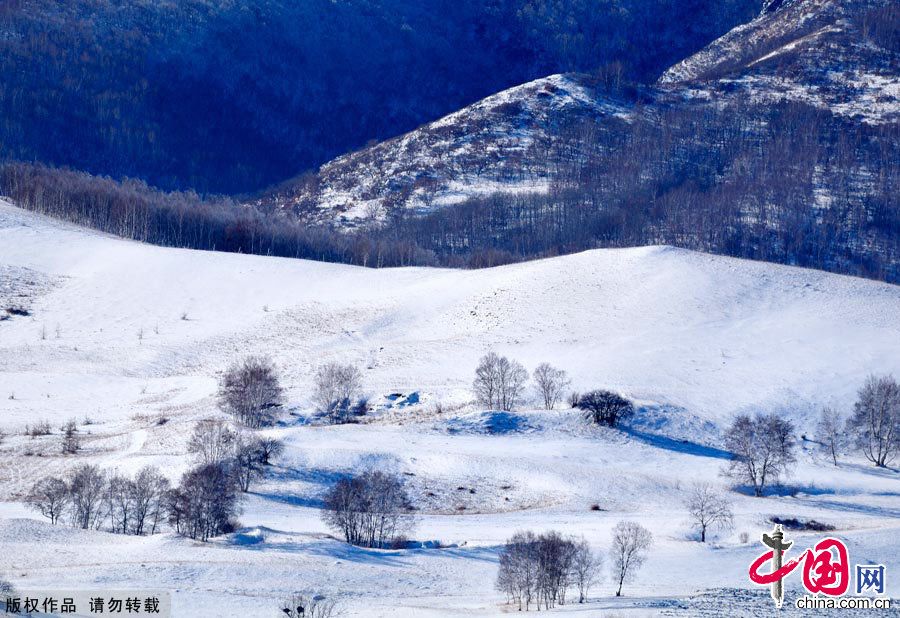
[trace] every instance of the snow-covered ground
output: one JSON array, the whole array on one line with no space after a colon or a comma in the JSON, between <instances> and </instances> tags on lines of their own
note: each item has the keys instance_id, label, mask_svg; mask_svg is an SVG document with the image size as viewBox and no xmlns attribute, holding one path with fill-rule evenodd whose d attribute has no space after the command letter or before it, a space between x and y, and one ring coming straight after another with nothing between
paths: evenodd
<instances>
[{"instance_id":1,"label":"snow-covered ground","mask_svg":"<svg viewBox=\"0 0 900 618\"><path fill-rule=\"evenodd\" d=\"M747 565L764 549L757 539L773 515L816 519L833 525L850 548L851 562L886 564L891 595L900 566L900 475L851 457L835 468L807 441L802 441L798 465L779 494L760 500L735 493L735 526L704 545L694 540L682 502L693 480L723 483L720 430L737 412L772 411L786 415L808 436L823 404L847 411L869 372L900 374L900 287L825 273L698 254L666 247L598 251L481 271L414 269L373 270L303 261L161 248L120 240L20 211L0 202L0 300L26 307L31 314L0 321L0 428L9 435L0 446L0 573L20 588L170 588L177 616L275 616L275 601L296 589L338 595L349 616L495 615L510 611L494 588L498 546L517 529L554 530L585 536L599 552L608 546L611 528L621 519L639 520L655 534L654 552L618 600L608 578L592 592L590 603L553 610L582 615L771 615L769 594L747 581ZM244 503L241 532L201 544L173 536L129 537L47 524L18 501L34 480L87 461L128 472L153 462L175 480L189 465L186 440L196 420L222 414L214 406L217 378L228 364L250 353L270 354L281 372L291 413L268 432L284 439L287 453ZM506 417L474 408L469 390L477 358L492 348L533 368L543 360L568 370L577 389L617 389L639 402L638 418L621 432L588 427L572 410L540 411L535 402ZM442 549L362 550L334 540L318 517L321 495L338 474L369 467L389 468L403 475L420 514L412 539L442 542ZM364 424L333 427L305 424L313 367L331 360L356 362L364 371L366 390L382 405L389 393L418 393L418 404L384 409ZM33 440L18 434L26 425L47 419L55 429L73 417L87 436L78 456L61 456L58 434ZM789 533L802 548L817 541L816 533ZM788 598L799 593L799 577L788 579Z\"/></svg>"}]
</instances>

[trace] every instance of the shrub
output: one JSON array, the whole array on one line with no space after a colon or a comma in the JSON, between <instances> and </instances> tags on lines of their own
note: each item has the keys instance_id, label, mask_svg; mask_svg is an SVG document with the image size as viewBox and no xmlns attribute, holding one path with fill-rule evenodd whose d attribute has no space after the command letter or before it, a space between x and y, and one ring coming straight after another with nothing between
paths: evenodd
<instances>
[{"instance_id":1,"label":"shrub","mask_svg":"<svg viewBox=\"0 0 900 618\"><path fill-rule=\"evenodd\" d=\"M579 397L576 407L582 410L588 419L597 424L604 424L614 428L618 422L634 413L633 403L616 393L606 390L594 390Z\"/></svg>"}]
</instances>

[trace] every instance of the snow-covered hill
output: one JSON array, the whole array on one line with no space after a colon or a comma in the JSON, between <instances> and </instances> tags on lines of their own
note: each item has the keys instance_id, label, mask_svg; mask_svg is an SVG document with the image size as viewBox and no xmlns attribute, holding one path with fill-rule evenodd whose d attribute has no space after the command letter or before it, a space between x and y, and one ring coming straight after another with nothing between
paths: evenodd
<instances>
[{"instance_id":1,"label":"snow-covered hill","mask_svg":"<svg viewBox=\"0 0 900 618\"><path fill-rule=\"evenodd\" d=\"M780 101L802 101L840 115L872 123L892 123L900 120L900 81L896 44L874 34L891 7L882 0L787 0L773 4L754 21L736 28L701 51L671 68L660 78L660 83L682 93L687 85L691 95L719 102L726 97L741 97L755 103L770 104Z\"/></svg>"},{"instance_id":2,"label":"snow-covered hill","mask_svg":"<svg viewBox=\"0 0 900 618\"><path fill-rule=\"evenodd\" d=\"M655 85L636 96L609 95L592 80L580 75L554 75L502 92L402 136L338 158L322 167L317 173L291 180L251 202L260 209L288 214L309 222L334 224L338 229L355 229L370 223L390 223L395 216L424 214L475 197L515 193L545 193L560 180L559 174L573 156L572 135L559 139L562 132L583 122L582 131L605 148L605 156L612 158L636 118L652 124L668 113L734 104L739 108L727 115L744 114L748 128L757 125L775 103L802 102L846 121L886 125L900 121L900 57L893 37L897 10L891 0L791 0L770 3L758 18L727 33L705 49L670 68ZM838 171L848 185L865 185L871 162L863 157ZM730 148L740 149L740 135L731 127L722 127ZM828 123L806 128L815 138ZM603 180L615 187L617 178ZM766 187L750 187L760 193Z\"/></svg>"},{"instance_id":3,"label":"snow-covered hill","mask_svg":"<svg viewBox=\"0 0 900 618\"><path fill-rule=\"evenodd\" d=\"M474 196L514 192L547 192L552 176L547 152L561 121L572 123L587 119L601 126L626 122L630 112L624 103L600 95L587 78L570 75L554 75L503 91L402 136L338 158L322 166L316 176L290 181L255 203L259 208L293 213L306 221L318 223L335 223L347 228L383 222L398 209L421 214Z\"/></svg>"},{"instance_id":4,"label":"snow-covered hill","mask_svg":"<svg viewBox=\"0 0 900 618\"><path fill-rule=\"evenodd\" d=\"M756 499L735 494L736 527L704 547L691 539L682 502L693 479L721 483L720 429L736 412L775 411L807 430L825 403L847 411L868 372L900 374L900 288L870 281L660 247L598 251L480 271L425 269L376 270L285 259L168 249L113 238L0 205L0 290L29 313L0 321L0 428L9 435L0 447L0 491L8 502L0 504L0 570L19 587L172 588L178 616L275 615L274 601L298 588L339 595L351 616L496 615L505 609L494 587L497 545L517 529L557 529L584 536L601 552L616 521L635 518L654 530L655 550L624 598L614 599L608 583L599 585L587 606L567 608L584 616L614 610L630 615L715 615L716 603L743 598L730 615L769 615L767 591L751 591L745 570L761 546L740 542L741 531L756 539L770 515L810 517L835 525L854 555L899 568L896 534L900 514L895 471L876 472L854 457L836 469L805 441L785 497ZM270 354L282 374L292 415L268 432L285 440L288 449L273 473L249 495L241 520L245 529L203 546L170 535L128 537L49 526L14 502L35 479L86 462L127 471L153 462L174 479L189 465L186 440L197 419L220 415L214 404L217 377L227 364L250 353ZM515 412L510 418L487 415L471 405L470 386L477 358L491 348L521 361L530 369L545 360L569 371L575 388L614 387L639 401L639 419L622 432L591 428L570 410ZM319 518L318 500L336 474L373 466L402 472L420 515L414 539L442 541L446 549L360 550L331 539ZM305 425L312 368L331 359L361 366L366 388L382 409L364 424L335 427ZM17 434L24 426L46 418L54 428L74 417L84 433L84 450L76 456L60 455L57 435L34 439ZM392 410L384 394L417 392L419 404ZM798 543L807 543L816 536L797 532Z\"/></svg>"}]
</instances>

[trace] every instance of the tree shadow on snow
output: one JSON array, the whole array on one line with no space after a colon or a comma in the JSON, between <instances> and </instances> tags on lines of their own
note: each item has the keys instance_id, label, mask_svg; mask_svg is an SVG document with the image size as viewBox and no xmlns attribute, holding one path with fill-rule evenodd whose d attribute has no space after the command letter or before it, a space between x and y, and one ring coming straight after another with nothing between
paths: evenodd
<instances>
[{"instance_id":1,"label":"tree shadow on snow","mask_svg":"<svg viewBox=\"0 0 900 618\"><path fill-rule=\"evenodd\" d=\"M654 447L694 456L726 460L730 460L732 456L730 452L714 447L700 444L686 440L671 438L663 435L647 433L631 427L622 427L621 432L637 440Z\"/></svg>"}]
</instances>

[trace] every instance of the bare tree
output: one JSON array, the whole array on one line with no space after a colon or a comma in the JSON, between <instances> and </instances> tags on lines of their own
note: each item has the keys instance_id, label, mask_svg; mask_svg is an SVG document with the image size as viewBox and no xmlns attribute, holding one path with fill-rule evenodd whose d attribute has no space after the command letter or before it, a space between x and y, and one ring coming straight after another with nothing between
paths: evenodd
<instances>
[{"instance_id":1,"label":"bare tree","mask_svg":"<svg viewBox=\"0 0 900 618\"><path fill-rule=\"evenodd\" d=\"M866 458L879 467L886 467L900 451L900 384L891 376L877 377L873 375L869 377L858 393L858 399L854 407L854 411L848 423L848 429L855 437L856 446L862 451Z\"/></svg>"},{"instance_id":2,"label":"bare tree","mask_svg":"<svg viewBox=\"0 0 900 618\"><path fill-rule=\"evenodd\" d=\"M103 472L95 465L83 464L72 472L68 483L71 507L70 512L73 525L83 529L99 528L105 516L106 478Z\"/></svg>"},{"instance_id":3,"label":"bare tree","mask_svg":"<svg viewBox=\"0 0 900 618\"><path fill-rule=\"evenodd\" d=\"M499 400L499 396L500 384L498 367L500 358L496 353L491 352L481 358L476 369L476 376L473 385L473 389L475 393L478 403L489 408L494 408Z\"/></svg>"},{"instance_id":4,"label":"bare tree","mask_svg":"<svg viewBox=\"0 0 900 618\"><path fill-rule=\"evenodd\" d=\"M261 451L260 442L256 437L245 433L238 433L234 442L233 453L234 470L239 488L244 492L248 492L252 481L262 475Z\"/></svg>"},{"instance_id":5,"label":"bare tree","mask_svg":"<svg viewBox=\"0 0 900 618\"><path fill-rule=\"evenodd\" d=\"M499 397L499 406L501 410L508 411L514 410L521 402L529 376L527 371L519 362L501 357L499 367L500 388Z\"/></svg>"},{"instance_id":6,"label":"bare tree","mask_svg":"<svg viewBox=\"0 0 900 618\"><path fill-rule=\"evenodd\" d=\"M239 513L239 503L232 471L227 464L220 462L199 466L185 473L182 478L179 487L169 492L167 500L167 509L170 523L178 534L203 541L215 536L232 531L235 527L234 518Z\"/></svg>"},{"instance_id":7,"label":"bare tree","mask_svg":"<svg viewBox=\"0 0 900 618\"><path fill-rule=\"evenodd\" d=\"M260 463L263 465L271 465L271 460L281 455L284 451L284 443L279 439L271 437L261 437L259 440L259 451Z\"/></svg>"},{"instance_id":8,"label":"bare tree","mask_svg":"<svg viewBox=\"0 0 900 618\"><path fill-rule=\"evenodd\" d=\"M602 555L594 553L585 539L583 538L575 543L572 564L572 580L578 591L579 597L578 603L584 602L591 587L599 581L602 568Z\"/></svg>"},{"instance_id":9,"label":"bare tree","mask_svg":"<svg viewBox=\"0 0 900 618\"><path fill-rule=\"evenodd\" d=\"M642 565L653 542L652 533L636 522L620 521L613 530L613 539L610 552L614 582L615 580L618 584L616 596L621 596L623 583L632 580L637 569Z\"/></svg>"},{"instance_id":10,"label":"bare tree","mask_svg":"<svg viewBox=\"0 0 900 618\"><path fill-rule=\"evenodd\" d=\"M306 595L297 593L288 598L281 601L278 605L278 616L290 618L333 618L343 613L335 600L321 595Z\"/></svg>"},{"instance_id":11,"label":"bare tree","mask_svg":"<svg viewBox=\"0 0 900 618\"><path fill-rule=\"evenodd\" d=\"M61 518L69 504L69 487L61 478L47 477L36 482L26 497L25 502L28 507L39 512L50 520L51 524L56 524Z\"/></svg>"},{"instance_id":12,"label":"bare tree","mask_svg":"<svg viewBox=\"0 0 900 618\"><path fill-rule=\"evenodd\" d=\"M345 422L350 416L354 403L359 399L362 387L362 374L358 368L350 364L328 363L318 368L315 375L313 400L319 411L329 415L333 422Z\"/></svg>"},{"instance_id":13,"label":"bare tree","mask_svg":"<svg viewBox=\"0 0 900 618\"><path fill-rule=\"evenodd\" d=\"M156 468L151 466L146 466L139 471L131 485L133 506L129 532L136 535L141 535L148 531L151 535L156 533L163 519L164 513L165 498L170 488L169 480Z\"/></svg>"},{"instance_id":14,"label":"bare tree","mask_svg":"<svg viewBox=\"0 0 900 618\"><path fill-rule=\"evenodd\" d=\"M794 427L792 423L773 414L758 414L753 418L747 415L739 415L725 434L725 445L733 456L726 473L739 482L745 483L753 487L754 493L757 497L762 496L765 488L769 483L775 482L788 471L795 458L793 451L795 446Z\"/></svg>"},{"instance_id":15,"label":"bare tree","mask_svg":"<svg viewBox=\"0 0 900 618\"><path fill-rule=\"evenodd\" d=\"M196 425L188 443L188 451L196 456L201 464L211 464L225 461L232 457L236 436L226 423L220 420L203 420Z\"/></svg>"},{"instance_id":16,"label":"bare tree","mask_svg":"<svg viewBox=\"0 0 900 618\"><path fill-rule=\"evenodd\" d=\"M605 390L595 390L580 396L577 403L577 407L586 413L587 418L598 424L604 424L614 428L620 420L633 414L634 410L633 404L627 399L616 393Z\"/></svg>"},{"instance_id":17,"label":"bare tree","mask_svg":"<svg viewBox=\"0 0 900 618\"><path fill-rule=\"evenodd\" d=\"M254 428L272 424L274 417L274 410L282 404L282 391L273 362L268 357L250 356L228 368L221 381L219 395L220 407L248 426Z\"/></svg>"},{"instance_id":18,"label":"bare tree","mask_svg":"<svg viewBox=\"0 0 900 618\"><path fill-rule=\"evenodd\" d=\"M543 401L545 409L552 410L561 398L563 391L572 383L565 371L553 367L547 363L540 363L533 374L537 389Z\"/></svg>"},{"instance_id":19,"label":"bare tree","mask_svg":"<svg viewBox=\"0 0 900 618\"><path fill-rule=\"evenodd\" d=\"M386 547L412 526L412 518L406 514L409 508L410 502L400 478L378 471L369 471L353 477L341 479L325 496L322 517L326 524L343 535L347 543L367 547Z\"/></svg>"},{"instance_id":20,"label":"bare tree","mask_svg":"<svg viewBox=\"0 0 900 618\"><path fill-rule=\"evenodd\" d=\"M825 450L831 455L834 465L838 465L837 455L844 447L846 443L846 421L836 410L830 407L823 408L821 416L817 426L817 437Z\"/></svg>"},{"instance_id":21,"label":"bare tree","mask_svg":"<svg viewBox=\"0 0 900 618\"><path fill-rule=\"evenodd\" d=\"M508 602L517 604L520 611L524 607L526 612L537 596L538 578L537 539L532 531L525 531L514 534L505 544L499 555L499 567L496 588L501 591L506 593Z\"/></svg>"},{"instance_id":22,"label":"bare tree","mask_svg":"<svg viewBox=\"0 0 900 618\"><path fill-rule=\"evenodd\" d=\"M733 521L733 516L730 503L725 496L711 485L706 483L698 483L693 486L685 504L694 524L699 531L701 542L705 542L708 530L713 527L724 528L731 528Z\"/></svg>"},{"instance_id":23,"label":"bare tree","mask_svg":"<svg viewBox=\"0 0 900 618\"><path fill-rule=\"evenodd\" d=\"M472 386L477 400L481 405L506 411L511 411L516 408L521 401L528 378L528 373L522 365L514 360L499 356L492 351L481 359L476 370L476 377Z\"/></svg>"},{"instance_id":24,"label":"bare tree","mask_svg":"<svg viewBox=\"0 0 900 618\"><path fill-rule=\"evenodd\" d=\"M121 534L127 534L134 523L131 518L134 518L135 502L135 489L133 480L118 474L114 474L108 478L106 486L106 494L105 503L108 509L108 514L112 527L112 531Z\"/></svg>"},{"instance_id":25,"label":"bare tree","mask_svg":"<svg viewBox=\"0 0 900 618\"><path fill-rule=\"evenodd\" d=\"M65 454L76 454L80 449L80 438L77 433L77 426L76 421L73 419L67 422L62 428L63 433L62 448L62 452Z\"/></svg>"}]
</instances>

